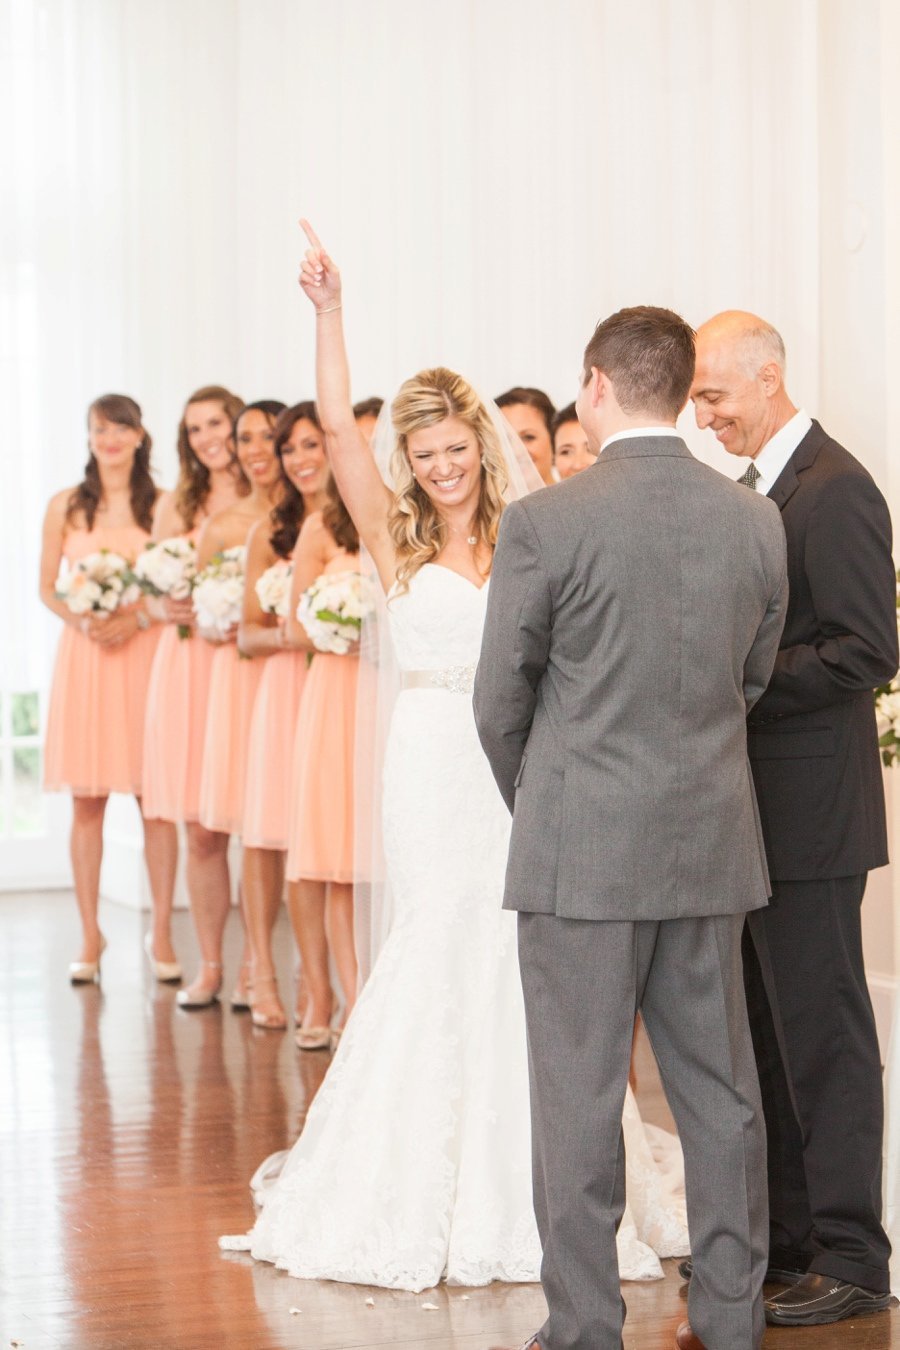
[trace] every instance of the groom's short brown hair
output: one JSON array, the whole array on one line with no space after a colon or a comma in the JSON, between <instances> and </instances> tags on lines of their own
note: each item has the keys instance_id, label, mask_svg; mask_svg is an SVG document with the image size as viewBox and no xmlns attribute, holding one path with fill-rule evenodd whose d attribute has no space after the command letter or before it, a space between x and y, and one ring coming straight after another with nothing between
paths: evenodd
<instances>
[{"instance_id":1,"label":"groom's short brown hair","mask_svg":"<svg viewBox=\"0 0 900 1350\"><path fill-rule=\"evenodd\" d=\"M676 418L686 403L693 379L695 363L694 331L680 316L671 310L649 306L639 306L620 310L598 324L584 352L583 381L587 384L592 368L602 371L612 382L619 405L626 414L645 412L672 419Z\"/></svg>"}]
</instances>

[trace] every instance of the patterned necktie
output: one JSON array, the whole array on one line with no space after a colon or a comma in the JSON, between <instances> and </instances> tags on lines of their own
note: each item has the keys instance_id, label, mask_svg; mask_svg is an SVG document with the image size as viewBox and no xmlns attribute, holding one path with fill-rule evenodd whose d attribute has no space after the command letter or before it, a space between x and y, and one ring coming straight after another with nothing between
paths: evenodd
<instances>
[{"instance_id":1,"label":"patterned necktie","mask_svg":"<svg viewBox=\"0 0 900 1350\"><path fill-rule=\"evenodd\" d=\"M742 476L737 479L737 482L755 491L757 483L762 476L752 461L746 471Z\"/></svg>"}]
</instances>

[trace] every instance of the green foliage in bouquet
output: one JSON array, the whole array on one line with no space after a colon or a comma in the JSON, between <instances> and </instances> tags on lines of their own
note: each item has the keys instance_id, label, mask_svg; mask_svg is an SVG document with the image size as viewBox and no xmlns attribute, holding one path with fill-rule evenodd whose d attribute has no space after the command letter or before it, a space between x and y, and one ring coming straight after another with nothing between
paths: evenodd
<instances>
[{"instance_id":1,"label":"green foliage in bouquet","mask_svg":"<svg viewBox=\"0 0 900 1350\"><path fill-rule=\"evenodd\" d=\"M890 767L900 762L900 677L895 677L890 683L875 689L875 704L882 761L885 766ZM897 592L898 628L900 628L900 570L897 574Z\"/></svg>"}]
</instances>

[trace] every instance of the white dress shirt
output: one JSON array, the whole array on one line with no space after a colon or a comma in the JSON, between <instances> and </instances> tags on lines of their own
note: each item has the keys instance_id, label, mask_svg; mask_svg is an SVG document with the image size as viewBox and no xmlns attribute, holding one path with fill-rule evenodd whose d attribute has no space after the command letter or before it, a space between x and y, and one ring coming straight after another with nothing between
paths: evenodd
<instances>
[{"instance_id":1,"label":"white dress shirt","mask_svg":"<svg viewBox=\"0 0 900 1350\"><path fill-rule=\"evenodd\" d=\"M812 427L812 418L801 408L763 447L752 461L761 477L755 484L755 491L766 496L771 490L791 456ZM743 466L740 473L746 472L746 466Z\"/></svg>"}]
</instances>

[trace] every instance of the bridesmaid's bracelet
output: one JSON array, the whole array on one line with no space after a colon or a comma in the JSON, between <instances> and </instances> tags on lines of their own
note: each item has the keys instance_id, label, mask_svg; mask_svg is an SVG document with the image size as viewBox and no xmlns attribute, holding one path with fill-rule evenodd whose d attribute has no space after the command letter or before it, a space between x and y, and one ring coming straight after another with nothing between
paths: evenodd
<instances>
[{"instance_id":1,"label":"bridesmaid's bracelet","mask_svg":"<svg viewBox=\"0 0 900 1350\"><path fill-rule=\"evenodd\" d=\"M342 305L340 303L333 306L315 311L317 316L334 312L341 309Z\"/></svg>"}]
</instances>

